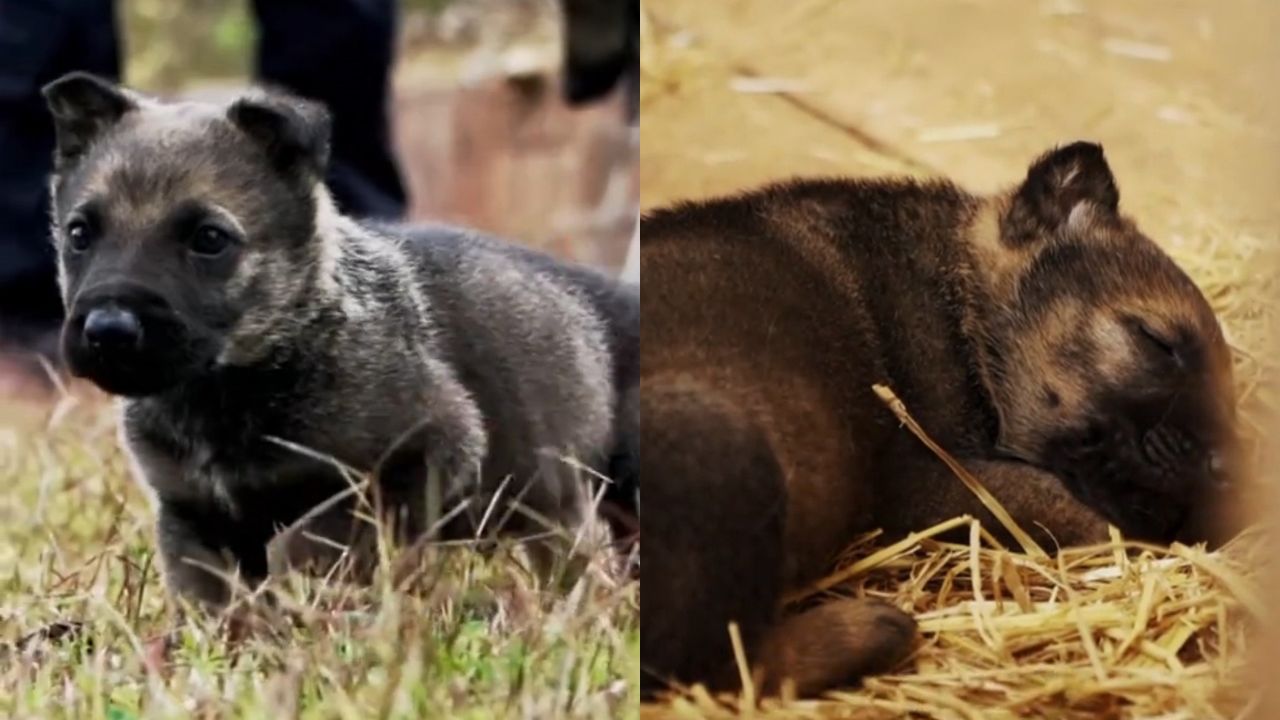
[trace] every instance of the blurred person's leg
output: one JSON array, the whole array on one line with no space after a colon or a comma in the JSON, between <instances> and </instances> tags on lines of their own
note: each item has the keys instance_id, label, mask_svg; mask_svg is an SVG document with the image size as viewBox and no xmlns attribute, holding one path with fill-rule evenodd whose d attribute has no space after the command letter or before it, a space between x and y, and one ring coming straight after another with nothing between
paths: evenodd
<instances>
[{"instance_id":1,"label":"blurred person's leg","mask_svg":"<svg viewBox=\"0 0 1280 720\"><path fill-rule=\"evenodd\" d=\"M397 14L396 0L253 0L260 27L257 66L259 78L328 105L333 118L332 155L328 184L340 209L356 216L394 219L404 215L406 196L392 149L389 115L389 77L394 55Z\"/></svg>"},{"instance_id":2,"label":"blurred person's leg","mask_svg":"<svg viewBox=\"0 0 1280 720\"><path fill-rule=\"evenodd\" d=\"M560 5L563 15L564 96L571 105L581 105L599 100L621 85L627 95L627 120L634 132L638 133L639 115L639 75L640 9L639 0L561 0ZM621 275L625 282L640 284L639 250L640 238L639 214Z\"/></svg>"},{"instance_id":3,"label":"blurred person's leg","mask_svg":"<svg viewBox=\"0 0 1280 720\"><path fill-rule=\"evenodd\" d=\"M564 18L563 48L564 62L564 95L570 104L580 104L594 101L606 95L619 85L626 87L629 121L634 124L638 122L639 68L639 0L561 0L560 4Z\"/></svg>"},{"instance_id":4,"label":"blurred person's leg","mask_svg":"<svg viewBox=\"0 0 1280 720\"><path fill-rule=\"evenodd\" d=\"M51 170L54 144L53 130L40 91L44 84L71 70L84 70L115 79L119 74L119 53L113 0L1 0L0 5L0 345L38 351L51 355L56 353L56 333L63 312L56 285L55 258L49 239L48 175Z\"/></svg>"}]
</instances>

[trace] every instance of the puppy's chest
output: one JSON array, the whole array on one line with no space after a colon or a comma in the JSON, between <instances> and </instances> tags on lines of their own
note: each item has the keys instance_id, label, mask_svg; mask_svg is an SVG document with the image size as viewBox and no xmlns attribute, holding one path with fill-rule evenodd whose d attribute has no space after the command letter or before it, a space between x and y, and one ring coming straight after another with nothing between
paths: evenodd
<instances>
[{"instance_id":1,"label":"puppy's chest","mask_svg":"<svg viewBox=\"0 0 1280 720\"><path fill-rule=\"evenodd\" d=\"M268 515L281 522L288 522L342 488L345 482L332 464L308 454L301 448L291 448L269 439L280 436L279 432L246 419L238 423L227 423L217 419L207 423L193 418L166 418L166 423L155 417L135 420L127 432L131 448L144 474L144 480L162 500L209 506L234 518L250 515Z\"/></svg>"}]
</instances>

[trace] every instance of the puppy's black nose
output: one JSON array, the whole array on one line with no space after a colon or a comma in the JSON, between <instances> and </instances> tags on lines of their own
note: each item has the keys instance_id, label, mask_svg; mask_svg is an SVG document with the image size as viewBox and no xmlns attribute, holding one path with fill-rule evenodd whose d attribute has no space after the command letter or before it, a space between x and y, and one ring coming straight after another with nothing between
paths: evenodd
<instances>
[{"instance_id":1,"label":"puppy's black nose","mask_svg":"<svg viewBox=\"0 0 1280 720\"><path fill-rule=\"evenodd\" d=\"M132 350L141 346L143 330L137 315L126 309L112 306L92 310L86 317L83 330L84 339L91 348L107 350Z\"/></svg>"}]
</instances>

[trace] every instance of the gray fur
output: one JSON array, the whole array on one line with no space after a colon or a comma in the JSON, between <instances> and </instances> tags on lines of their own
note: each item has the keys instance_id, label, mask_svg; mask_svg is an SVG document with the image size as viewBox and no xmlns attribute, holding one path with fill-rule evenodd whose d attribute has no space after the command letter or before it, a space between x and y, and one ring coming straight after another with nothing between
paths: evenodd
<instances>
[{"instance_id":1,"label":"gray fur","mask_svg":"<svg viewBox=\"0 0 1280 720\"><path fill-rule=\"evenodd\" d=\"M605 472L629 451L638 474L638 442L621 434L637 426L618 399L637 376L638 300L635 292L596 273L459 229L363 224L337 214L320 181L327 152L328 122L322 108L283 94L257 95L228 106L160 103L76 74L46 88L62 137L74 147L54 178L54 229L68 314L63 346L72 370L122 397L122 442L157 506L157 537L170 587L180 595L217 608L228 600L228 586L204 565L256 582L267 574L267 545L278 531L348 486L331 461L375 474L377 495L403 541L423 535L432 519L425 516L427 468L439 469L447 481L446 502L469 504L441 533L453 537L475 533L483 510L509 475L513 480L497 505L513 502L570 531L583 521L589 489L567 456ZM106 304L141 316L144 331L136 346L109 353L82 337L86 313ZM338 504L317 525L334 541L358 544L354 497ZM201 255L197 238L211 223L234 240L216 255ZM532 534L546 529L529 513L505 512L504 534ZM90 247L76 251L69 237L76 222L89 225ZM84 122L102 106L114 116Z\"/></svg>"}]
</instances>

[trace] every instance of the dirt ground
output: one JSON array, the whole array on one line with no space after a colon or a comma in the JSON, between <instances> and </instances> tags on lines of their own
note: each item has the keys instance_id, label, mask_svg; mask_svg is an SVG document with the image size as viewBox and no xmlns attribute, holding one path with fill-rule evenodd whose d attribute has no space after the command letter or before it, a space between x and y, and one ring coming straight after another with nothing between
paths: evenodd
<instances>
[{"instance_id":1,"label":"dirt ground","mask_svg":"<svg viewBox=\"0 0 1280 720\"><path fill-rule=\"evenodd\" d=\"M992 190L1017 181L1032 158L1055 143L1081 138L1102 142L1119 181L1123 206L1153 235L1171 244L1201 241L1209 226L1271 239L1280 234L1280 218L1275 201L1280 183L1280 98L1271 79L1280 64L1280 45L1274 42L1280 19L1280 4L1265 0L802 0L788 4L759 0L700 1L646 0L645 82L642 108L641 203L646 208L679 198L706 196L793 174L945 174L978 191Z\"/></svg>"}]
</instances>

